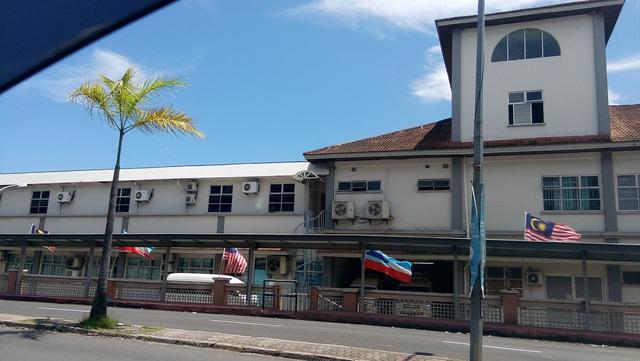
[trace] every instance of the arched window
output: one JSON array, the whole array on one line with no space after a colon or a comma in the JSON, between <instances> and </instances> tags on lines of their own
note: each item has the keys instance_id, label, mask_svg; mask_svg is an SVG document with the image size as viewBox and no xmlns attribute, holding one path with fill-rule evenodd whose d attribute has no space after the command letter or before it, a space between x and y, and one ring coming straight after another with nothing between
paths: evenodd
<instances>
[{"instance_id":1,"label":"arched window","mask_svg":"<svg viewBox=\"0 0 640 361\"><path fill-rule=\"evenodd\" d=\"M560 56L561 52L559 44L555 38L549 33L539 29L528 28L515 31L502 38L495 48L492 55L492 62L496 62L536 58L545 57Z\"/></svg>"}]
</instances>

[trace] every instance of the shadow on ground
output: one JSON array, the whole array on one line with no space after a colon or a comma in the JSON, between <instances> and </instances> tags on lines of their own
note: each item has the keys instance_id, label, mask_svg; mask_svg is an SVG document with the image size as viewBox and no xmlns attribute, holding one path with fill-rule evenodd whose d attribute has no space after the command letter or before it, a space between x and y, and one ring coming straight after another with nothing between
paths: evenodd
<instances>
[{"instance_id":1,"label":"shadow on ground","mask_svg":"<svg viewBox=\"0 0 640 361\"><path fill-rule=\"evenodd\" d=\"M30 329L24 330L17 329L13 330L0 330L0 337L5 336L16 335L22 338L29 339L35 341L39 341L47 331L45 330L34 329Z\"/></svg>"}]
</instances>

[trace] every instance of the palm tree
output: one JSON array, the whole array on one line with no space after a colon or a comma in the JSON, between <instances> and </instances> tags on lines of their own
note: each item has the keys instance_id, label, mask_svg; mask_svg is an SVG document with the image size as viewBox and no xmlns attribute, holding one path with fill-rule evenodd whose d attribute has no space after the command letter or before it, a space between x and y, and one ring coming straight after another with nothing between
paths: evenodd
<instances>
[{"instance_id":1,"label":"palm tree","mask_svg":"<svg viewBox=\"0 0 640 361\"><path fill-rule=\"evenodd\" d=\"M165 79L158 77L150 78L138 83L134 82L135 68L129 67L120 79L113 80L104 75L99 75L99 80L86 82L73 91L70 96L70 101L84 105L90 116L98 118L106 122L110 127L118 132L118 140L117 153L110 193L104 239L97 287L91 311L89 318L95 320L107 317L107 307L106 290L112 243L115 213L116 195L119 179L121 153L124 136L135 129L147 134L166 133L190 135L199 138L203 138L204 134L196 128L193 119L184 113L176 110L169 106L161 106L153 107L149 105L157 94L163 91L170 91L186 84L179 79Z\"/></svg>"}]
</instances>

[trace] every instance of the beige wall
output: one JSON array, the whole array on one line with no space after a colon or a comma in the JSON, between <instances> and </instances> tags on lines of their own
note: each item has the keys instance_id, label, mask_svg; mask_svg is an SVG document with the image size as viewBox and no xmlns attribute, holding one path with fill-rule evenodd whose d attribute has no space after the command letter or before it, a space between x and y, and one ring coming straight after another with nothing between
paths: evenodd
<instances>
[{"instance_id":1,"label":"beige wall","mask_svg":"<svg viewBox=\"0 0 640 361\"><path fill-rule=\"evenodd\" d=\"M619 152L614 154L614 173L616 176L621 175L640 175L640 151L635 151L631 152ZM640 226L638 220L640 220L640 211L618 211L618 227L620 232L637 232L640 230ZM616 200L617 198L617 186L616 188Z\"/></svg>"},{"instance_id":2,"label":"beige wall","mask_svg":"<svg viewBox=\"0 0 640 361\"><path fill-rule=\"evenodd\" d=\"M593 19L591 15L583 15L523 23L494 26L486 28L486 55L484 103L484 134L487 139L508 139L598 134L597 122ZM551 33L557 40L561 48L561 56L491 63L491 56L496 45L505 36L511 32L524 28L537 28ZM473 132L476 48L476 32L474 28L462 31L461 44L461 99L462 141L471 141ZM542 89L544 97L544 107L545 125L508 127L508 92Z\"/></svg>"}]
</instances>

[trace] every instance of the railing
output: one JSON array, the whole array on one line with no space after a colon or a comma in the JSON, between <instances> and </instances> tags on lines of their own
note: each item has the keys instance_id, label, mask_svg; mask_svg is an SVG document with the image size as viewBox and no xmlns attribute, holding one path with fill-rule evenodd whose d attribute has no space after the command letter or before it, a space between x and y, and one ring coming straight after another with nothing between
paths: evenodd
<instances>
[{"instance_id":1,"label":"railing","mask_svg":"<svg viewBox=\"0 0 640 361\"><path fill-rule=\"evenodd\" d=\"M226 288L226 295L225 304L229 306L245 306L258 307L262 305L263 287L255 285L252 288L251 295L247 299L247 285L241 285L237 286L235 285L228 285ZM266 307L272 307L272 304L267 304ZM249 304L247 304L247 300L249 300Z\"/></svg>"},{"instance_id":2,"label":"railing","mask_svg":"<svg viewBox=\"0 0 640 361\"><path fill-rule=\"evenodd\" d=\"M455 319L468 320L470 316L470 308L469 301L464 297L459 297L458 304L458 310L456 313L456 303L453 294L441 294L376 290L365 292L364 307L360 308L363 312L390 315L414 316L435 319ZM484 319L489 322L502 323L503 319L501 301L500 297L490 296L486 296L483 300L483 305Z\"/></svg>"},{"instance_id":3,"label":"railing","mask_svg":"<svg viewBox=\"0 0 640 361\"><path fill-rule=\"evenodd\" d=\"M520 324L526 326L542 327L609 332L618 332L640 334L640 305L603 303L594 302L589 305L589 313L586 309L584 302L576 301L542 301L521 299L519 313Z\"/></svg>"},{"instance_id":4,"label":"railing","mask_svg":"<svg viewBox=\"0 0 640 361\"><path fill-rule=\"evenodd\" d=\"M128 280L122 281L119 280L116 282L114 300L133 301L142 301L157 302L161 300L162 292L162 282L158 281L132 281Z\"/></svg>"},{"instance_id":5,"label":"railing","mask_svg":"<svg viewBox=\"0 0 640 361\"><path fill-rule=\"evenodd\" d=\"M164 301L171 303L207 304L214 304L214 291L212 285L207 283L181 284L168 283L166 288Z\"/></svg>"},{"instance_id":6,"label":"railing","mask_svg":"<svg viewBox=\"0 0 640 361\"><path fill-rule=\"evenodd\" d=\"M342 293L341 289L322 288L318 290L318 301L317 310L322 311L339 312L343 311L343 305L344 297Z\"/></svg>"},{"instance_id":7,"label":"railing","mask_svg":"<svg viewBox=\"0 0 640 361\"><path fill-rule=\"evenodd\" d=\"M22 284L20 290L20 295L37 296L70 297L77 297L81 298L86 296L86 279L81 278L57 276L29 275L23 275ZM96 289L96 280L90 280L88 297L93 297Z\"/></svg>"},{"instance_id":8,"label":"railing","mask_svg":"<svg viewBox=\"0 0 640 361\"><path fill-rule=\"evenodd\" d=\"M9 276L6 274L0 274L0 293L7 293L8 289L8 280Z\"/></svg>"},{"instance_id":9,"label":"railing","mask_svg":"<svg viewBox=\"0 0 640 361\"><path fill-rule=\"evenodd\" d=\"M305 210L304 215L304 221L297 226L292 233L296 234L299 229L303 226L307 233L311 233L324 230L325 228L325 211L323 210L319 212L315 217L311 210Z\"/></svg>"}]
</instances>

